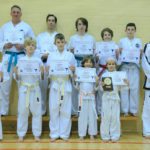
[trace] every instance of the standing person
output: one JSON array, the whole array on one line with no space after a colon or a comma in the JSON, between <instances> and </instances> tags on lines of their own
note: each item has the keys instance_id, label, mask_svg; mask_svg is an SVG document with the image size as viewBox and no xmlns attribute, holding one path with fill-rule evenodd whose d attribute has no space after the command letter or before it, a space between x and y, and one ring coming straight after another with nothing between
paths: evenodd
<instances>
[{"instance_id":1,"label":"standing person","mask_svg":"<svg viewBox=\"0 0 150 150\"><path fill-rule=\"evenodd\" d=\"M133 62L131 61L137 57L139 60L141 56L134 56L136 51L137 52L140 54L142 51L142 44L140 39L135 37L136 30L136 26L135 23L128 23L125 30L127 37L121 39L119 43L120 53L121 51L121 57L124 52L132 53L130 55L127 54L125 57L127 58L126 60L122 59L121 58L121 63L120 70L126 72L129 80L130 85L128 90L121 91L121 110L123 114L124 112L124 116L127 116L129 112L130 113L134 116L137 116L139 103L139 87L140 75L139 71L140 65L139 67L139 62ZM128 59L130 59L131 60L125 61ZM133 53L131 52L135 52ZM132 56L132 60L131 58Z\"/></svg>"},{"instance_id":2,"label":"standing person","mask_svg":"<svg viewBox=\"0 0 150 150\"><path fill-rule=\"evenodd\" d=\"M12 73L13 68L17 63L17 61L19 58L24 56L24 39L28 37L34 37L34 34L31 27L28 24L21 20L22 13L21 9L18 5L14 5L11 7L11 11L10 14L12 18L12 20L3 25L0 31L0 49L3 55L2 62L4 66L5 70L4 69L4 74L5 78L6 76L10 77L10 80L7 81L2 88L2 105L1 114L3 115L7 115L9 110L9 99L10 89L12 81Z\"/></svg>"},{"instance_id":3,"label":"standing person","mask_svg":"<svg viewBox=\"0 0 150 150\"><path fill-rule=\"evenodd\" d=\"M56 47L54 43L55 37L55 36L57 33L56 28L57 22L57 18L56 16L52 14L48 14L46 18L47 30L47 31L40 33L37 37L37 48L40 52L40 56L43 62L45 67L46 67L46 64L49 53L56 51ZM42 92L42 114L44 115L46 113L47 101L47 97L48 81L46 72L45 70L44 80L41 81L40 85Z\"/></svg>"},{"instance_id":4,"label":"standing person","mask_svg":"<svg viewBox=\"0 0 150 150\"><path fill-rule=\"evenodd\" d=\"M79 113L78 122L78 133L81 140L83 140L86 135L88 129L88 133L90 136L91 141L97 134L97 117L95 101L95 92L98 88L98 82L99 78L98 78L95 73L96 83L92 82L75 82L75 86L79 91L79 96L78 96L81 106L78 106L82 108L81 109ZM93 68L94 66L94 59L90 56L88 56L84 58L82 62L82 67L89 68Z\"/></svg>"},{"instance_id":5,"label":"standing person","mask_svg":"<svg viewBox=\"0 0 150 150\"><path fill-rule=\"evenodd\" d=\"M50 122L49 123L50 131L50 135L51 141L55 141L56 139L61 138L64 140L66 140L69 138L71 129L71 107L72 103L71 98L72 87L69 75L57 75L53 74L55 75L50 75L50 80L51 80L50 84L49 99ZM76 62L75 58L74 58L73 54L65 50L65 38L63 34L60 33L55 36L55 43L57 47L57 51L48 56L48 60L47 65L50 70L53 62L60 61L64 61L68 62L70 70L73 71L75 70ZM61 69L64 64L63 62L58 69Z\"/></svg>"},{"instance_id":6,"label":"standing person","mask_svg":"<svg viewBox=\"0 0 150 150\"><path fill-rule=\"evenodd\" d=\"M143 87L145 91L143 111L142 115L143 125L143 136L146 138L150 138L150 73L149 75L150 69L150 43L148 43L144 46L144 50L142 60L142 66L145 74L145 78L144 87Z\"/></svg>"},{"instance_id":7,"label":"standing person","mask_svg":"<svg viewBox=\"0 0 150 150\"><path fill-rule=\"evenodd\" d=\"M0 111L1 109L2 98L1 91L1 85L2 87L1 82L3 82L3 75L2 68L2 64L0 62ZM4 139L3 138L2 126L1 119L1 113L0 116L0 140Z\"/></svg>"},{"instance_id":8,"label":"standing person","mask_svg":"<svg viewBox=\"0 0 150 150\"><path fill-rule=\"evenodd\" d=\"M42 125L41 100L41 92L39 84L42 75L43 77L44 73L44 69L42 61L38 58L34 56L34 54L36 46L36 41L31 38L27 38L29 39L26 39L24 44L26 51L26 56L25 56L21 58L20 59L17 64L17 67L14 68L15 76L16 74L16 79L19 83L19 92L18 109L17 128L17 132L19 139L19 141L23 141L24 137L26 134L28 127L28 120L29 112L33 113L32 114L32 131L36 142L40 140L40 138L42 130ZM26 74L22 74L19 72L19 68L24 62L28 63L30 62L31 64L31 61L37 64L38 64L38 68L32 68L35 66L29 64L25 67L29 67L30 68L26 70L39 69L41 73L41 75L36 73L34 74Z\"/></svg>"},{"instance_id":9,"label":"standing person","mask_svg":"<svg viewBox=\"0 0 150 150\"><path fill-rule=\"evenodd\" d=\"M88 22L86 18L83 18L81 17L77 19L75 23L76 31L78 32L72 36L70 38L68 46L68 49L73 52L77 61L77 66L81 66L81 62L84 56L91 55L95 54L94 53L95 47L95 40L93 36L89 34L88 33ZM77 98L78 93L76 89L73 88L72 97L72 114L77 115L78 113L78 102ZM84 52L85 50L89 50L90 52L91 53L86 53L89 51ZM78 51L78 53L75 52Z\"/></svg>"},{"instance_id":10,"label":"standing person","mask_svg":"<svg viewBox=\"0 0 150 150\"><path fill-rule=\"evenodd\" d=\"M100 131L101 137L104 142L107 142L111 140L114 142L118 141L120 137L120 100L119 93L120 87L117 85L113 85L113 87L111 91L107 91L101 87L101 90L103 90L102 101L102 109L101 118ZM110 77L112 78L112 85L113 83L113 78L117 78L117 74L116 76L112 76L112 74L116 72L116 60L112 57L111 57L107 59L106 64L107 70L103 74L101 78L101 83L103 87L109 84L109 82L107 82L103 81L103 78ZM124 79L124 81L127 85L128 83L128 81ZM106 80L107 81L108 81L108 79Z\"/></svg>"},{"instance_id":11,"label":"standing person","mask_svg":"<svg viewBox=\"0 0 150 150\"><path fill-rule=\"evenodd\" d=\"M100 78L101 76L105 71L106 69L106 62L107 58L112 57L117 60L118 58L119 52L119 48L117 44L113 41L112 42L113 35L114 35L112 30L109 28L104 28L101 32L101 36L102 40L101 42L97 42L96 45L96 50L95 54L97 59L98 67L97 73ZM100 91L100 88L96 94L96 102L97 112L100 116L101 112L101 105L102 95L102 91Z\"/></svg>"}]
</instances>

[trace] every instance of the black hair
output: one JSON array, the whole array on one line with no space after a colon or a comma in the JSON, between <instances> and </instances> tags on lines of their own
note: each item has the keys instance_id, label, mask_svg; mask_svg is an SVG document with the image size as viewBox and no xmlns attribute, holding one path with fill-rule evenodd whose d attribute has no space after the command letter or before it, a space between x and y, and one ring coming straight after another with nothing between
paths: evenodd
<instances>
[{"instance_id":1,"label":"black hair","mask_svg":"<svg viewBox=\"0 0 150 150\"><path fill-rule=\"evenodd\" d=\"M85 56L82 61L81 64L82 67L84 67L85 61L86 63L89 59L92 63L94 68L95 64L95 62L93 57L91 56Z\"/></svg>"},{"instance_id":2,"label":"black hair","mask_svg":"<svg viewBox=\"0 0 150 150\"><path fill-rule=\"evenodd\" d=\"M128 23L126 26L126 30L128 26L129 28L131 26L135 28L136 31L136 27L135 23Z\"/></svg>"},{"instance_id":3,"label":"black hair","mask_svg":"<svg viewBox=\"0 0 150 150\"><path fill-rule=\"evenodd\" d=\"M76 31L78 31L78 23L80 20L83 24L84 25L86 26L85 32L89 31L88 30L88 23L87 19L86 19L82 17L81 17L77 19L75 23Z\"/></svg>"},{"instance_id":4,"label":"black hair","mask_svg":"<svg viewBox=\"0 0 150 150\"><path fill-rule=\"evenodd\" d=\"M56 24L57 22L57 17L53 14L48 14L46 18L46 22L48 22L48 18L50 17L54 17L55 21Z\"/></svg>"}]
</instances>

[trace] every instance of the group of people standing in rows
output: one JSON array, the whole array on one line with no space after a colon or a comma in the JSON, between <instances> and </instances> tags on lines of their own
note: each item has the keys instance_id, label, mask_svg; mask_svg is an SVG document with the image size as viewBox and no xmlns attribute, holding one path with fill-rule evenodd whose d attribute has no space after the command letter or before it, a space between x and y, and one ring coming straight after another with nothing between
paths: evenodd
<instances>
[{"instance_id":1,"label":"group of people standing in rows","mask_svg":"<svg viewBox=\"0 0 150 150\"><path fill-rule=\"evenodd\" d=\"M113 36L113 31L109 28L104 28L101 32L102 41L96 43L93 36L88 33L88 21L84 18L78 18L75 23L76 33L70 39L68 43L66 41L64 35L56 32L57 18L54 14L50 14L46 17L47 31L40 33L36 38L31 27L21 19L22 14L21 9L18 5L11 6L11 14L12 20L3 25L0 29L0 50L3 56L0 68L0 115L8 115L9 110L10 92L12 80L14 77L18 85L18 103L17 126L17 134L19 138L19 141L23 141L28 128L28 118L30 111L32 115L32 130L35 140L39 142L42 131L42 115L45 115L47 111L47 104L49 103L49 108L50 120L49 124L51 141L54 141L60 138L66 141L70 137L71 125L71 115L75 115L78 116L78 134L81 140L83 140L88 132L92 141L97 134L97 119L99 114L101 117L100 132L102 140L105 142L111 141L115 142L119 140L121 132L120 129L120 110L124 116L128 116L130 114L137 117L139 104L140 60L142 58L145 77L144 87L145 89L145 97L143 111L143 136L150 138L150 82L149 76L150 68L150 45L146 44L143 51L141 40L135 37L136 29L136 25L133 23L128 23L125 29L126 37L121 39L118 45L112 40ZM96 68L95 78L94 82L80 82L76 80L77 76L76 71L77 67L88 68ZM54 62L59 62L59 66L58 70L63 68L68 64L69 73L54 74L53 65ZM121 85L113 84L113 81L118 77L116 73L120 71L125 72L126 76L123 80L124 83ZM0 139L2 139L2 126L0 121ZM25 72L19 68L26 67L26 72ZM111 89L107 90L107 85L111 85ZM90 71L86 73L90 75ZM40 67L35 69L35 66ZM49 101L47 96L49 94Z\"/></svg>"}]
</instances>

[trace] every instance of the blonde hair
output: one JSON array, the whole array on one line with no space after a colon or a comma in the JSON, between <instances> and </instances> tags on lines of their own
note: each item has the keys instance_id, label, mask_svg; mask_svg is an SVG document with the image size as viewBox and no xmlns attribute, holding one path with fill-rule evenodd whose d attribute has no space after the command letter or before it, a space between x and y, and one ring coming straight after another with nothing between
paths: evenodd
<instances>
[{"instance_id":1,"label":"blonde hair","mask_svg":"<svg viewBox=\"0 0 150 150\"><path fill-rule=\"evenodd\" d=\"M24 44L25 47L31 44L33 44L36 48L36 40L31 37L29 37L25 39Z\"/></svg>"}]
</instances>

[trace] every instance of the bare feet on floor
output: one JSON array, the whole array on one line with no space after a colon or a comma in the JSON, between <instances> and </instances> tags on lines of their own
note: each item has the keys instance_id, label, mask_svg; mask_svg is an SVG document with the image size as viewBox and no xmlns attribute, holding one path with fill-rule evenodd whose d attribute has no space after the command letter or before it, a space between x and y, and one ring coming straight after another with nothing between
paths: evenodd
<instances>
[{"instance_id":1,"label":"bare feet on floor","mask_svg":"<svg viewBox=\"0 0 150 150\"><path fill-rule=\"evenodd\" d=\"M40 137L36 136L34 138L36 142L39 142L40 141Z\"/></svg>"}]
</instances>

